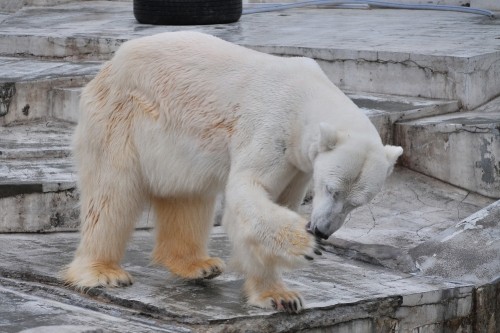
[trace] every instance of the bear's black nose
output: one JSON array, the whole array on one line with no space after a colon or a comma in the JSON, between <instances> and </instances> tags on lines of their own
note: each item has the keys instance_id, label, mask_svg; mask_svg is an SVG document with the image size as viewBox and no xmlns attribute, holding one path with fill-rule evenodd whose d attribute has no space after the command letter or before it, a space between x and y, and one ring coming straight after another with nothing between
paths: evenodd
<instances>
[{"instance_id":1,"label":"bear's black nose","mask_svg":"<svg viewBox=\"0 0 500 333\"><path fill-rule=\"evenodd\" d=\"M325 240L329 238L330 237L326 235L319 230L317 226L314 229L314 235L322 239L326 239Z\"/></svg>"},{"instance_id":2,"label":"bear's black nose","mask_svg":"<svg viewBox=\"0 0 500 333\"><path fill-rule=\"evenodd\" d=\"M309 221L306 225L306 230L308 233L313 234L313 232L310 228L311 226L311 222Z\"/></svg>"}]
</instances>

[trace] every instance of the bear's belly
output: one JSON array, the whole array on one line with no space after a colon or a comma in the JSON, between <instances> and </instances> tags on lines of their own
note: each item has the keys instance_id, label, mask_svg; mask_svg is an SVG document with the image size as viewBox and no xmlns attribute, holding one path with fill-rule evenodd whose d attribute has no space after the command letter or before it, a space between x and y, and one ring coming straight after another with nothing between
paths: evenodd
<instances>
[{"instance_id":1,"label":"bear's belly","mask_svg":"<svg viewBox=\"0 0 500 333\"><path fill-rule=\"evenodd\" d=\"M208 146L200 139L184 133L159 131L144 131L136 136L136 140L142 176L146 183L151 194L162 197L195 195L212 196L223 190L228 176L230 165L230 160L226 142L219 141L217 145Z\"/></svg>"}]
</instances>

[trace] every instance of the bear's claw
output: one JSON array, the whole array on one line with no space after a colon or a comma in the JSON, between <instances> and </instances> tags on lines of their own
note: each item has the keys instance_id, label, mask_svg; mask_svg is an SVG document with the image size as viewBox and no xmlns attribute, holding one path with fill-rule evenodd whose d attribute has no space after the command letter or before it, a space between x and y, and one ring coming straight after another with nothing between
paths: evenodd
<instances>
[{"instance_id":1,"label":"bear's claw","mask_svg":"<svg viewBox=\"0 0 500 333\"><path fill-rule=\"evenodd\" d=\"M277 294L272 296L273 298L269 301L271 302L271 306L274 310L283 311L290 313L299 313L303 308L303 304L301 299L299 295L293 292L287 292L286 295L281 295Z\"/></svg>"},{"instance_id":2,"label":"bear's claw","mask_svg":"<svg viewBox=\"0 0 500 333\"><path fill-rule=\"evenodd\" d=\"M210 270L208 272L207 270L203 270L203 279L212 279L218 276L222 273L222 269L220 267L216 266L212 266Z\"/></svg>"}]
</instances>

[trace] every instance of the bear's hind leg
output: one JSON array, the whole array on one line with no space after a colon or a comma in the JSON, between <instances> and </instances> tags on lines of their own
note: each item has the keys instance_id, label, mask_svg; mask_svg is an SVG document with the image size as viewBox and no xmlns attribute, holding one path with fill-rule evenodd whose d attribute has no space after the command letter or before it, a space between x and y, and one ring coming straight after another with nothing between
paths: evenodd
<instances>
[{"instance_id":1,"label":"bear's hind leg","mask_svg":"<svg viewBox=\"0 0 500 333\"><path fill-rule=\"evenodd\" d=\"M106 192L95 191L90 195L92 180L87 183L83 183L81 191L81 218L82 222L81 233L81 241L72 262L62 273L64 280L75 288L82 289L101 286L120 287L132 284L132 277L119 266L136 221L143 206L140 198L143 194L121 188L127 181L117 182L114 187L102 185L98 188L106 188Z\"/></svg>"},{"instance_id":2,"label":"bear's hind leg","mask_svg":"<svg viewBox=\"0 0 500 333\"><path fill-rule=\"evenodd\" d=\"M186 279L211 279L221 274L225 268L222 259L209 257L207 253L207 245L213 222L213 214L215 202L215 197L209 198L153 198L152 203L157 217L156 228L156 243L153 253L153 261L167 267L173 274Z\"/></svg>"},{"instance_id":3,"label":"bear's hind leg","mask_svg":"<svg viewBox=\"0 0 500 333\"><path fill-rule=\"evenodd\" d=\"M288 185L282 192L278 198L277 203L290 209L298 213L300 207L304 200L311 178L312 177L308 174L299 171Z\"/></svg>"}]
</instances>

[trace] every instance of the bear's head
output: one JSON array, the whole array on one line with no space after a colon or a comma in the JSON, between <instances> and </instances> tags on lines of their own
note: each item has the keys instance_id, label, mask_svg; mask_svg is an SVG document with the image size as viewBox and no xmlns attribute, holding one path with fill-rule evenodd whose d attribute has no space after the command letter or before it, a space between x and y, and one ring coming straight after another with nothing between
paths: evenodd
<instances>
[{"instance_id":1,"label":"bear's head","mask_svg":"<svg viewBox=\"0 0 500 333\"><path fill-rule=\"evenodd\" d=\"M378 138L374 139L367 136L355 137L347 133L339 133L329 124L321 123L319 139L313 150L314 172L314 193L313 206L309 231L322 238L326 239L342 226L346 217L353 209L369 202L381 189L387 177L392 171L395 163L404 150L400 147L388 145L384 146Z\"/></svg>"}]
</instances>

